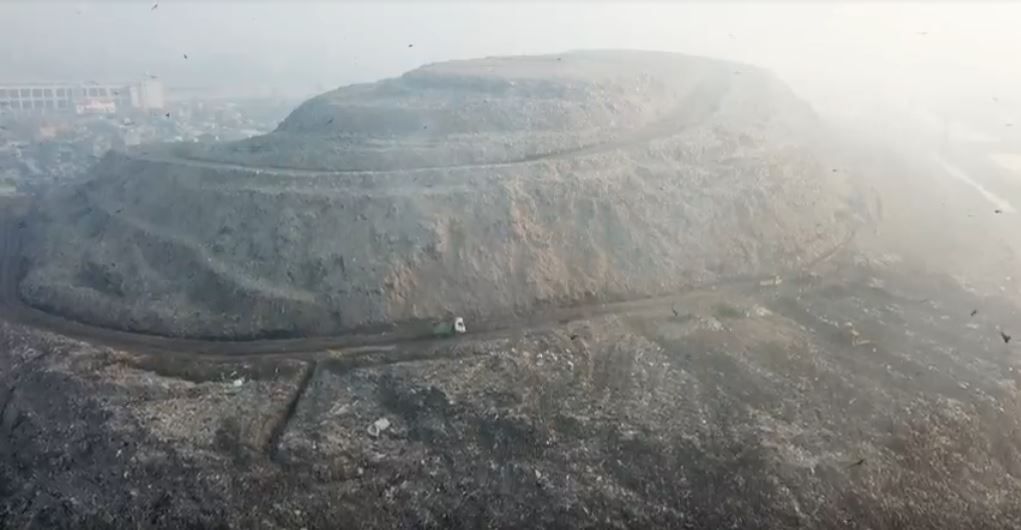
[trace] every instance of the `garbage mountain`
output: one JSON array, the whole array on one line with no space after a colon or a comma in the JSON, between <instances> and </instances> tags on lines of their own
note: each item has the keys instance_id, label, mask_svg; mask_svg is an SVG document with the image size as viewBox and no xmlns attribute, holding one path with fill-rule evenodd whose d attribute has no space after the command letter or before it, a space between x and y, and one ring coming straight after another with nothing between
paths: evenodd
<instances>
[{"instance_id":1,"label":"garbage mountain","mask_svg":"<svg viewBox=\"0 0 1021 530\"><path fill-rule=\"evenodd\" d=\"M545 56L488 58L426 65L396 78L340 88L305 101L270 134L230 143L161 145L107 154L83 185L47 198L30 229L27 273L19 288L28 303L89 323L146 333L224 339L339 334L449 317L498 318L549 307L662 295L697 284L794 270L839 245L852 230L845 183L828 167L823 128L809 107L771 74L745 65L675 54L629 51L588 51Z\"/></svg>"}]
</instances>

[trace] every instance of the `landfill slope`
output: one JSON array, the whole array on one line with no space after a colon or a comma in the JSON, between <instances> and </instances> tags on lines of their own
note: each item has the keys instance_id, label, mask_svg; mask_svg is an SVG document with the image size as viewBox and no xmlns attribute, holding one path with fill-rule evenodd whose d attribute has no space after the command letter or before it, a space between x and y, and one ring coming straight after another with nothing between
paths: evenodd
<instances>
[{"instance_id":1,"label":"landfill slope","mask_svg":"<svg viewBox=\"0 0 1021 530\"><path fill-rule=\"evenodd\" d=\"M674 54L593 50L553 56L492 58L427 65L397 78L342 88L305 101L271 134L234 143L169 145L108 154L93 170L90 182L47 198L29 229L28 268L19 290L28 303L92 324L173 336L241 338L335 334L460 315L469 319L526 313L541 307L660 295L702 283L792 270L839 245L852 230L844 177L830 170L823 127L808 107L770 74L744 65Z\"/></svg>"}]
</instances>

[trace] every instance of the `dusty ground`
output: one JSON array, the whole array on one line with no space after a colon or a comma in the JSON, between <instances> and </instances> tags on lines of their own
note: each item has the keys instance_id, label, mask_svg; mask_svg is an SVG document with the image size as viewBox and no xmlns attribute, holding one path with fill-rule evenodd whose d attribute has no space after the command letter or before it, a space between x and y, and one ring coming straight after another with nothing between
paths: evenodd
<instances>
[{"instance_id":1,"label":"dusty ground","mask_svg":"<svg viewBox=\"0 0 1021 530\"><path fill-rule=\"evenodd\" d=\"M952 281L844 255L819 275L691 292L664 306L461 340L422 343L419 362L324 352L299 360L267 357L233 363L120 352L7 323L0 326L0 437L0 527L129 527L336 528L448 527L903 528L1015 528L1021 525L1021 473L1018 351L998 335L1019 320L1014 306L961 291ZM369 427L385 418L379 433Z\"/></svg>"}]
</instances>

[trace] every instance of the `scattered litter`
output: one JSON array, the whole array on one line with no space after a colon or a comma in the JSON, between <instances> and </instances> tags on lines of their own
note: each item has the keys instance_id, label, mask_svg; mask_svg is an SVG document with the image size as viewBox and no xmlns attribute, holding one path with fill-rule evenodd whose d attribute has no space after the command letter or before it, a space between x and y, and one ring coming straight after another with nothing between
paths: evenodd
<instances>
[{"instance_id":1,"label":"scattered litter","mask_svg":"<svg viewBox=\"0 0 1021 530\"><path fill-rule=\"evenodd\" d=\"M709 330L718 332L723 331L726 329L721 321L713 317L708 317L704 318L700 318L700 322L704 328Z\"/></svg>"},{"instance_id":2,"label":"scattered litter","mask_svg":"<svg viewBox=\"0 0 1021 530\"><path fill-rule=\"evenodd\" d=\"M345 403L343 404L336 404L329 410L328 415L333 416L338 416L346 414L350 408L350 403Z\"/></svg>"},{"instance_id":3,"label":"scattered litter","mask_svg":"<svg viewBox=\"0 0 1021 530\"><path fill-rule=\"evenodd\" d=\"M384 417L378 419L370 425L367 429L369 435L374 438L378 437L381 433L388 429L391 425L390 421Z\"/></svg>"},{"instance_id":4,"label":"scattered litter","mask_svg":"<svg viewBox=\"0 0 1021 530\"><path fill-rule=\"evenodd\" d=\"M999 333L1004 342L1005 343L1009 343L1012 337L1001 330Z\"/></svg>"}]
</instances>

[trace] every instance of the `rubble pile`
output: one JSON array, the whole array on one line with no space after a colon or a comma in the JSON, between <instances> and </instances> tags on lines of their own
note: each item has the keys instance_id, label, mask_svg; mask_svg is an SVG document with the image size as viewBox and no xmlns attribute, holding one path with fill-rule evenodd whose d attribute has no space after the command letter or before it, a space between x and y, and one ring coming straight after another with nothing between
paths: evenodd
<instances>
[{"instance_id":1,"label":"rubble pile","mask_svg":"<svg viewBox=\"0 0 1021 530\"><path fill-rule=\"evenodd\" d=\"M29 272L20 287L24 298L36 306L95 324L157 334L214 338L247 338L337 334L459 315L469 320L532 312L538 308L661 295L697 284L795 269L839 245L851 231L844 180L827 165L824 132L810 108L767 72L732 63L666 53L602 51L531 57L492 58L427 65L394 79L337 89L304 102L271 133L239 141L136 148L110 154L93 169L90 182L49 199L34 223Z\"/></svg>"}]
</instances>

